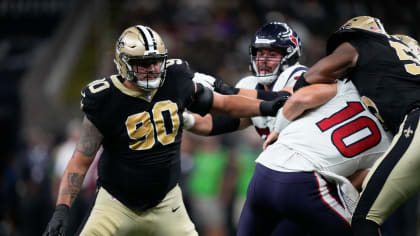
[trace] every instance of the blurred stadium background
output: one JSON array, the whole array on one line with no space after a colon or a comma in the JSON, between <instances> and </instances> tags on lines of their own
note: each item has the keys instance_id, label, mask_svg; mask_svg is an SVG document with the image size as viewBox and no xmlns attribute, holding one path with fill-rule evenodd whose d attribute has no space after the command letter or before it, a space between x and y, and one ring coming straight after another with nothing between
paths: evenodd
<instances>
[{"instance_id":1,"label":"blurred stadium background","mask_svg":"<svg viewBox=\"0 0 420 236\"><path fill-rule=\"evenodd\" d=\"M248 46L256 29L266 22L275 20L287 22L297 31L303 42L303 55L301 63L309 66L325 54L325 44L327 37L348 19L358 15L371 15L381 19L389 33L408 34L416 39L420 39L420 1L307 0L286 1L282 0L178 0L118 0L0 0L0 132L0 235L41 235L53 211L58 180L67 160L71 156L78 127L82 114L79 109L80 89L91 81L115 73L113 61L115 41L124 28L137 24L149 25L163 37L169 52L169 58L179 58L187 60L193 69L219 77L233 84L248 73ZM253 170L253 161L262 149L253 129L230 135L214 138L210 147L207 139L186 134L183 150L183 183L185 198L193 219L202 235L235 235L236 207L242 201L247 182ZM417 195L386 224L386 236L416 235L418 212ZM81 220L94 191L94 173L73 210L74 215L70 235ZM221 212L215 214L221 220L207 219L198 210L200 204L219 204ZM207 156L222 156L210 170L206 163ZM212 180L202 177L199 173L210 173ZM203 185L213 187L203 189ZM222 154L213 152L223 150Z\"/></svg>"}]
</instances>

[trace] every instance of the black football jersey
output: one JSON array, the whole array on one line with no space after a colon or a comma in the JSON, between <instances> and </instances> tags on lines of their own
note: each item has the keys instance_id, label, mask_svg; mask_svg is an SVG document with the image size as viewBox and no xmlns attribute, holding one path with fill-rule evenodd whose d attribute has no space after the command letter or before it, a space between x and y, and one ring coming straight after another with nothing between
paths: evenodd
<instances>
[{"instance_id":1,"label":"black football jersey","mask_svg":"<svg viewBox=\"0 0 420 236\"><path fill-rule=\"evenodd\" d=\"M330 53L340 43L346 41L353 45L359 53L357 65L350 73L347 77L353 81L361 96L365 96L376 105L379 114L383 119L387 128L394 133L398 130L399 126L407 112L415 107L420 106L420 59L416 57L404 43L394 37L361 30L350 32L337 31L329 40L327 47Z\"/></svg>"},{"instance_id":2,"label":"black football jersey","mask_svg":"<svg viewBox=\"0 0 420 236\"><path fill-rule=\"evenodd\" d=\"M180 147L183 123L182 114L187 105L191 104L195 91L195 87L192 80L193 74L190 70L187 63L177 59L172 59L167 62L166 78L162 86L152 94L139 93L128 89L122 84L123 80L118 74L99 80L93 81L82 90L82 109L88 118L104 136L103 145L104 150L99 160L98 169L98 184L106 189L109 193L128 206L138 209L146 209L157 204L163 199L167 192L177 184L180 173Z\"/></svg>"}]
</instances>

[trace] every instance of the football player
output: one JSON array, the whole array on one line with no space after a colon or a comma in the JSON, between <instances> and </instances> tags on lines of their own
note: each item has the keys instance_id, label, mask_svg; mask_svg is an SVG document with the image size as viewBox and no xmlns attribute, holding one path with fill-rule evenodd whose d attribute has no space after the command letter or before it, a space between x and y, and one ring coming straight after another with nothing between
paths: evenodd
<instances>
[{"instance_id":1,"label":"football player","mask_svg":"<svg viewBox=\"0 0 420 236\"><path fill-rule=\"evenodd\" d=\"M327 40L327 56L320 60L303 75L297 82L295 86L296 93L291 97L299 95L299 88L317 83L330 83L340 79L347 78L353 82L363 99L390 132L395 135L391 145L387 151L375 164L369 172L363 184L363 191L358 202L352 221L352 227L355 234L359 236L372 235L380 235L379 227L398 206L420 189L419 177L420 159L419 155L420 135L418 131L420 112L420 98L418 94L420 87L420 58L409 45L396 37L388 35L379 19L368 16L359 16L349 20ZM282 113L287 116L287 110L293 107L286 103Z\"/></svg>"},{"instance_id":2,"label":"football player","mask_svg":"<svg viewBox=\"0 0 420 236\"><path fill-rule=\"evenodd\" d=\"M250 65L250 69L253 75L242 78L234 88L220 80L216 80L211 77L195 77L194 80L212 88L217 92L224 94L237 94L264 99L270 100L277 96L283 96L287 97L288 92L283 91L279 93L268 93L271 92L278 92L285 87L293 86L296 80L308 68L298 63L302 52L302 44L297 32L285 23L279 22L271 22L264 25L257 30L249 46ZM248 118L238 118L227 116L209 114L203 117L199 115L184 112L184 118L187 124L185 128L194 133L202 135L217 135L243 129L253 125L262 139L265 139L272 130L274 125L274 117L266 116L260 116ZM283 235L287 233L291 235L303 235L304 229L292 221L285 222L277 229L276 234Z\"/></svg>"},{"instance_id":3,"label":"football player","mask_svg":"<svg viewBox=\"0 0 420 236\"><path fill-rule=\"evenodd\" d=\"M180 172L180 146L183 122L182 113L186 108L204 116L209 111L220 112L239 117L246 117L258 115L275 115L283 101L279 99L274 101L265 102L240 96L226 96L215 93L201 85L192 81L194 75L190 70L187 63L178 59L167 60L167 50L161 37L153 30L146 26L138 25L125 29L115 44L115 63L119 73L90 83L82 91L81 108L85 114L80 138L70 161L61 180L56 209L43 235L64 235L68 219L69 210L81 187L85 175L94 158L95 154L102 144L103 148L98 165L98 190L94 204L81 228L80 235L198 235L186 211L178 184Z\"/></svg>"},{"instance_id":4,"label":"football player","mask_svg":"<svg viewBox=\"0 0 420 236\"><path fill-rule=\"evenodd\" d=\"M296 32L287 24L280 22L270 22L261 27L255 34L250 44L249 50L250 58L250 69L253 75L242 78L237 84L235 88L223 82L223 80L216 80L210 77L195 77L194 80L210 87L215 91L224 94L238 94L261 99L270 100L277 96L282 96L287 97L290 93L283 91L276 93L271 93L271 91L277 92L286 87L293 86L296 80L308 68L298 63L302 50L301 40ZM188 122L187 128L191 131L203 135L215 135L239 130L254 125L257 132L264 140L272 129L274 122L274 117L267 117L238 118L216 115L206 115L205 118L193 113L192 115L184 114Z\"/></svg>"},{"instance_id":5,"label":"football player","mask_svg":"<svg viewBox=\"0 0 420 236\"><path fill-rule=\"evenodd\" d=\"M257 161L259 170L254 173L254 179L262 179L263 171L271 172L269 176L276 176L280 179L286 175L290 181L277 184L269 179L261 182L266 182L272 191L255 190L250 184L246 205L241 216L238 235L267 235L274 231L274 235L304 235L306 231L314 235L338 234L351 235L351 231L349 226L351 210L345 209L334 185L341 180L352 190L356 199L358 194L344 177L354 178L353 174L358 170L370 167L376 159L385 149L389 143L389 139L373 116L368 113L362 106L357 92L351 83L340 83L338 87L332 84L328 90L310 90L306 93L307 97L302 104L306 109L316 107L335 96L333 100L326 105L306 115L306 119L301 119L281 134L278 143L267 151L263 152ZM294 85L295 79L304 72L306 68L297 64L286 69L276 80L274 86L274 91ZM340 111L352 115L343 120L335 120L336 124L341 123L342 129L335 128L327 130L319 130L316 123ZM211 126L220 126L217 122L224 122L214 118L210 122L194 115L195 121L191 130L203 134L214 134ZM259 30L250 47L255 47L255 41L273 41L273 48L288 44L276 42L278 37L285 34L288 30L273 31L271 27L271 31L266 31L264 36ZM301 208L301 202L287 201L284 189L291 187L302 180L306 186L301 189L289 194L289 199L304 199L308 208ZM266 126L265 132L260 132L263 137L273 129L274 119L267 117L251 118L258 131L258 123ZM340 139L330 142L346 129L353 140L345 142L349 147L341 147L337 150L336 145L340 145ZM255 58L251 53L251 62L266 73L268 64L275 68L272 57L267 64L260 56L255 63ZM263 44L261 48L256 48L257 56L259 51L267 50L268 46ZM369 126L360 126L360 120L369 120ZM365 129L372 134L371 136L361 133L360 129ZM324 190L328 188L332 191L317 194L320 188ZM253 82L254 89L264 87ZM278 204L289 205L287 209L282 209ZM250 82L252 77L248 77L239 82L245 81ZM269 198L276 199L276 201L265 201ZM335 201L325 202L335 197ZM219 134L227 131L220 129ZM297 71L297 76L290 76ZM255 197L253 193L264 198ZM253 205L261 205L262 209ZM281 57L276 62L281 62ZM328 176L322 176L318 172ZM318 211L312 211L316 207ZM315 198L309 196L319 196Z\"/></svg>"},{"instance_id":6,"label":"football player","mask_svg":"<svg viewBox=\"0 0 420 236\"><path fill-rule=\"evenodd\" d=\"M270 235L274 228L287 219L297 222L312 235L353 235L350 225L351 214L358 195L357 191L346 177L350 177L358 170L371 167L376 159L383 154L390 143L390 139L377 120L361 102L360 98L353 84L348 81L340 81L335 84L321 85L301 90L300 100L287 101L285 105L292 103L298 108L301 114L305 111L305 115L291 122L285 122L280 118L275 121L274 130L269 136L264 144L265 149L256 160L257 165L248 188L247 198L239 221L238 235ZM278 140L267 148L267 144L272 142L274 137ZM285 107L278 111L281 114Z\"/></svg>"}]
</instances>

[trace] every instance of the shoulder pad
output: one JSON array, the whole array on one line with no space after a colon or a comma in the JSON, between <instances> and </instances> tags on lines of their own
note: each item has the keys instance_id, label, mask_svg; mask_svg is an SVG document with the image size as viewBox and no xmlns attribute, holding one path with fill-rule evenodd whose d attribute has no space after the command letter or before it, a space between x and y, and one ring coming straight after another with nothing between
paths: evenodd
<instances>
[{"instance_id":1,"label":"shoulder pad","mask_svg":"<svg viewBox=\"0 0 420 236\"><path fill-rule=\"evenodd\" d=\"M239 81L235 86L236 88L251 89L255 89L258 83L258 79L254 76L247 76L239 80Z\"/></svg>"},{"instance_id":2,"label":"shoulder pad","mask_svg":"<svg viewBox=\"0 0 420 236\"><path fill-rule=\"evenodd\" d=\"M172 76L184 76L190 79L194 78L194 74L189 66L188 62L184 60L180 59L168 59L166 63L166 67L167 71L166 70L167 75Z\"/></svg>"},{"instance_id":3,"label":"shoulder pad","mask_svg":"<svg viewBox=\"0 0 420 236\"><path fill-rule=\"evenodd\" d=\"M110 88L112 83L110 79L111 78L105 78L97 80L96 80L90 83L85 87L82 89L81 94L81 108L85 113L89 113L100 108L102 104L106 103L105 102L104 100L108 97L107 95L109 94L111 90Z\"/></svg>"}]
</instances>

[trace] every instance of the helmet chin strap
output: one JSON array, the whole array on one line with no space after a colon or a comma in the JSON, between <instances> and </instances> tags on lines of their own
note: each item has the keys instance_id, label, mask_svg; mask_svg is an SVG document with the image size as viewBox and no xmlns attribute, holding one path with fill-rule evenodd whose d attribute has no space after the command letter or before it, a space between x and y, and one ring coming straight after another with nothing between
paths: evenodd
<instances>
[{"instance_id":1,"label":"helmet chin strap","mask_svg":"<svg viewBox=\"0 0 420 236\"><path fill-rule=\"evenodd\" d=\"M277 65L273 72L269 75L260 75L260 74L254 60L254 63L253 61L252 65L254 68L255 74L257 78L259 83L263 85L267 85L268 86L273 84L276 80L279 75L284 69L283 70L283 65L280 63Z\"/></svg>"}]
</instances>

